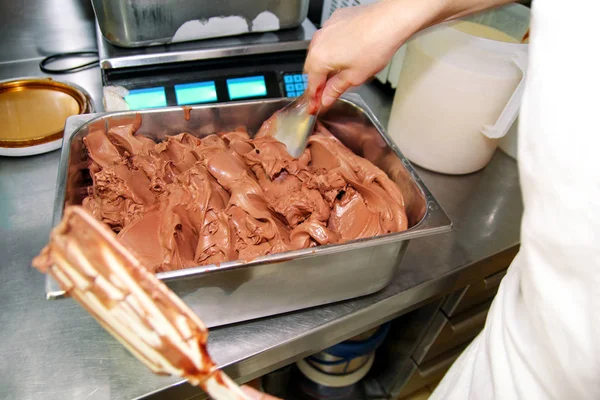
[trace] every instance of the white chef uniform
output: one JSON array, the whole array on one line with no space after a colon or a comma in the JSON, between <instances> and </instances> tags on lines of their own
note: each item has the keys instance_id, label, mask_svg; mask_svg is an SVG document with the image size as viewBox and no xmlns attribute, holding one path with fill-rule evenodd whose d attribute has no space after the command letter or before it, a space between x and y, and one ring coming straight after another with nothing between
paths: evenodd
<instances>
[{"instance_id":1,"label":"white chef uniform","mask_svg":"<svg viewBox=\"0 0 600 400\"><path fill-rule=\"evenodd\" d=\"M520 251L509 269L489 312L485 328L454 364L433 394L431 399L600 399L600 7L596 1L533 0L529 73L520 117L519 148L518 157L524 204Z\"/></svg>"}]
</instances>

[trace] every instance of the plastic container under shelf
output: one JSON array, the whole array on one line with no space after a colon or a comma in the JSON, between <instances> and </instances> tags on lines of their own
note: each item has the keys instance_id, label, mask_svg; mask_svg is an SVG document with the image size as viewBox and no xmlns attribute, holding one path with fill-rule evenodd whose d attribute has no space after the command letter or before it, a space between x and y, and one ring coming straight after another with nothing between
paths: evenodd
<instances>
[{"instance_id":1,"label":"plastic container under shelf","mask_svg":"<svg viewBox=\"0 0 600 400\"><path fill-rule=\"evenodd\" d=\"M376 350L384 340L391 325L387 323L378 327L324 350L298 362L297 366L304 378L300 383L300 389L308 397L314 399L346 399L353 398L356 393L356 385L369 371L373 364Z\"/></svg>"},{"instance_id":2,"label":"plastic container under shelf","mask_svg":"<svg viewBox=\"0 0 600 400\"><path fill-rule=\"evenodd\" d=\"M408 42L388 126L388 132L405 156L415 164L434 171L451 174L464 174L474 172L486 166L498 146L498 140L508 132L518 115L525 82L529 44L520 42L528 29L530 12L528 8L517 4L513 4L476 15L470 18L433 27L417 35Z\"/></svg>"}]
</instances>

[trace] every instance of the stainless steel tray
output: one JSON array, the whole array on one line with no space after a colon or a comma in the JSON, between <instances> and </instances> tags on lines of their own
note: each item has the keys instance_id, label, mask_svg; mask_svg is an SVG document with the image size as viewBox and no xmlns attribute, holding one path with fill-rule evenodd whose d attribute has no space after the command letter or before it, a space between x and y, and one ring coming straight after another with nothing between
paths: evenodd
<instances>
[{"instance_id":1,"label":"stainless steel tray","mask_svg":"<svg viewBox=\"0 0 600 400\"><path fill-rule=\"evenodd\" d=\"M389 138L380 124L359 96L351 94L338 101L332 109L319 118L346 146L384 170L404 193L410 229L402 232L339 244L316 247L262 257L250 262L236 261L157 274L211 327L272 315L353 298L373 293L385 287L391 280L398 267L410 239L443 232L450 230L450 221L407 161ZM201 137L219 131L232 130L241 125L246 126L250 132L256 132L264 120L287 103L289 99L264 100L192 107L187 121L182 107L176 107L139 111L74 116L67 120L59 170L54 212L54 225L60 222L65 205L81 204L91 182L88 170L88 160L82 139L92 130L104 130L141 119L141 127L137 132L157 140L185 131ZM64 294L53 279L48 276L46 287L47 298L56 298Z\"/></svg>"},{"instance_id":2,"label":"stainless steel tray","mask_svg":"<svg viewBox=\"0 0 600 400\"><path fill-rule=\"evenodd\" d=\"M232 0L171 0L159 1L137 0L92 0L93 7L102 35L111 43L118 46L131 48L166 44L194 40L236 35L245 33L274 31L299 26L308 14L309 0L287 0L283 1L261 0L246 1Z\"/></svg>"}]
</instances>

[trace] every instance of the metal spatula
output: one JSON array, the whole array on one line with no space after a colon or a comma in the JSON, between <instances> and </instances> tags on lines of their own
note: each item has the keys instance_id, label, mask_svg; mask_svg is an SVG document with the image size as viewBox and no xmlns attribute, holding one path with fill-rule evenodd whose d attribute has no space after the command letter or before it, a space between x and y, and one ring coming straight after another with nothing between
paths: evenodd
<instances>
[{"instance_id":1,"label":"metal spatula","mask_svg":"<svg viewBox=\"0 0 600 400\"><path fill-rule=\"evenodd\" d=\"M312 134L317 120L318 111L314 114L310 114L308 109L309 105L308 97L303 94L295 99L295 100L275 114L272 128L272 134L276 139L285 144L290 155L297 158L302 154L306 147L308 137Z\"/></svg>"},{"instance_id":2,"label":"metal spatula","mask_svg":"<svg viewBox=\"0 0 600 400\"><path fill-rule=\"evenodd\" d=\"M82 208L73 206L66 209L62 222L52 231L49 244L33 262L35 267L52 275L66 292L83 306L96 320L154 373L166 375L175 375L187 378L190 383L201 387L216 400L250 399L226 374L218 369L206 350L208 331L202 322L179 297L144 267L123 245L118 242L114 233Z\"/></svg>"}]
</instances>

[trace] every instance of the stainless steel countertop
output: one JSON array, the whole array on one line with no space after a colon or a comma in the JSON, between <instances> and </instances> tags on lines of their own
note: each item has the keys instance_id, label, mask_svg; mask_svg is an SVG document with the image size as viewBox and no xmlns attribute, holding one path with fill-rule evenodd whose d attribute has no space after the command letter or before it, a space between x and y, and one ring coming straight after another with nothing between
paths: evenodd
<instances>
[{"instance_id":1,"label":"stainless steel countertop","mask_svg":"<svg viewBox=\"0 0 600 400\"><path fill-rule=\"evenodd\" d=\"M22 158L0 157L0 334L0 398L21 399L131 399L161 390L151 398L187 398L199 392L177 378L155 376L134 358L71 299L48 301L44 299L44 276L31 268L30 261L47 241L51 224L59 151L48 154ZM420 176L453 221L454 228L451 233L412 241L392 283L382 291L367 297L265 319L212 330L208 349L219 364L235 378L246 381L345 339L406 312L425 300L450 289L459 283L459 276L475 262L518 244L522 204L515 161L498 151L489 166L481 172L461 177L447 176L419 170ZM385 125L389 115L392 97L376 87L365 86L358 91ZM94 69L57 78L78 84L90 92L100 109L100 70ZM20 62L0 62L0 79L40 74L37 65L38 57Z\"/></svg>"},{"instance_id":2,"label":"stainless steel countertop","mask_svg":"<svg viewBox=\"0 0 600 400\"><path fill-rule=\"evenodd\" d=\"M261 34L235 37L226 37L204 40L200 42L187 42L175 43L168 46L156 46L141 48L124 48L113 45L104 39L99 44L99 51L102 68L122 68L145 65L156 65L168 63L231 57L242 55L260 54L300 50L305 50L317 28L307 18L298 29L286 30ZM96 31L96 35L101 35L99 26Z\"/></svg>"}]
</instances>

